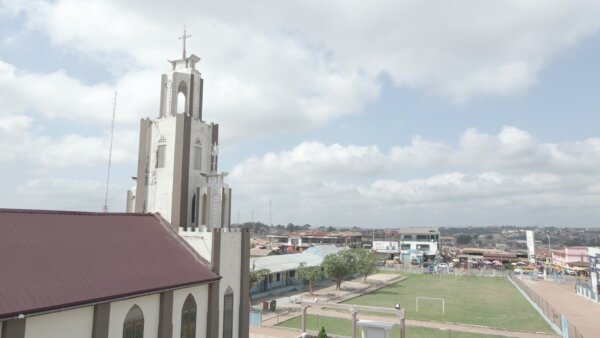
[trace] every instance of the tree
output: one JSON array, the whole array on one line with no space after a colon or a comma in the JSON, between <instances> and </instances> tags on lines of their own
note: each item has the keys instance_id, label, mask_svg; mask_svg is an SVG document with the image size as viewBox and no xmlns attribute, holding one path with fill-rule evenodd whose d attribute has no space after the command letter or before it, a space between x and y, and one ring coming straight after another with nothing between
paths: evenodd
<instances>
[{"instance_id":1,"label":"tree","mask_svg":"<svg viewBox=\"0 0 600 338\"><path fill-rule=\"evenodd\" d=\"M258 283L266 279L269 275L271 271L270 270L265 268L257 270L255 270L254 262L252 268L252 269L249 274L249 288L251 289L254 284L254 283ZM252 297L249 292L249 297L250 305L252 302Z\"/></svg>"},{"instance_id":2,"label":"tree","mask_svg":"<svg viewBox=\"0 0 600 338\"><path fill-rule=\"evenodd\" d=\"M466 234L461 234L456 237L457 244L462 245L468 244L472 242L472 238L470 235Z\"/></svg>"},{"instance_id":3,"label":"tree","mask_svg":"<svg viewBox=\"0 0 600 338\"><path fill-rule=\"evenodd\" d=\"M313 294L313 282L318 280L323 277L323 273L320 266L311 267L307 267L305 262L301 262L299 267L297 271L299 279L307 281L309 286L309 295L312 296Z\"/></svg>"},{"instance_id":4,"label":"tree","mask_svg":"<svg viewBox=\"0 0 600 338\"><path fill-rule=\"evenodd\" d=\"M322 328L319 333L317 337L318 338L327 338L327 334L324 328L324 326L322 326Z\"/></svg>"},{"instance_id":5,"label":"tree","mask_svg":"<svg viewBox=\"0 0 600 338\"><path fill-rule=\"evenodd\" d=\"M350 275L355 272L355 256L351 250L343 250L335 254L331 254L326 256L323 261L322 266L324 269L326 275L334 279L336 283L336 290L339 290L344 278Z\"/></svg>"},{"instance_id":6,"label":"tree","mask_svg":"<svg viewBox=\"0 0 600 338\"><path fill-rule=\"evenodd\" d=\"M366 282L368 275L373 273L378 270L377 265L379 259L373 252L363 249L352 249L352 252L355 256L355 268L356 272L362 274L364 278L363 282Z\"/></svg>"},{"instance_id":7,"label":"tree","mask_svg":"<svg viewBox=\"0 0 600 338\"><path fill-rule=\"evenodd\" d=\"M250 287L252 287L254 283L257 283L262 281L266 279L269 275L271 271L270 270L265 268L257 270L255 270L253 265L253 269L250 272L249 283Z\"/></svg>"}]
</instances>

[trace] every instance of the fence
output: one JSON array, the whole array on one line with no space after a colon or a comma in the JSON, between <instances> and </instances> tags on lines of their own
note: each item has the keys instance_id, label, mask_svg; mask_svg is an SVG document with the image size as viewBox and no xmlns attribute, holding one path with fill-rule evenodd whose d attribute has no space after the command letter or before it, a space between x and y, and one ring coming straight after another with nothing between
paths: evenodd
<instances>
[{"instance_id":1,"label":"fence","mask_svg":"<svg viewBox=\"0 0 600 338\"><path fill-rule=\"evenodd\" d=\"M507 270L484 269L468 268L470 269L456 268L444 269L437 271L429 271L429 269L417 266L411 266L407 264L406 266L395 264L397 265L379 267L380 270L391 271L402 273L433 273L439 275L449 275L458 277L467 276L496 277L500 277L504 278L508 274Z\"/></svg>"},{"instance_id":2,"label":"fence","mask_svg":"<svg viewBox=\"0 0 600 338\"><path fill-rule=\"evenodd\" d=\"M531 302L535 303L540 311L548 321L552 323L562 332L567 331L569 338L583 338L583 336L577 329L575 325L569 323L567 328L564 324L563 320L564 316L542 297L527 285L520 279L509 273L508 277L527 297Z\"/></svg>"}]
</instances>

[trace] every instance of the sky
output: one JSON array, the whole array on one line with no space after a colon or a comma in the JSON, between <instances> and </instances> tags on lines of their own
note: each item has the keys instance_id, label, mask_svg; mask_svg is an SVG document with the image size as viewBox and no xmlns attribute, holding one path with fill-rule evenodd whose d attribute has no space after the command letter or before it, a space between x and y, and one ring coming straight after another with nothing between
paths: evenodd
<instances>
[{"instance_id":1,"label":"sky","mask_svg":"<svg viewBox=\"0 0 600 338\"><path fill-rule=\"evenodd\" d=\"M169 70L168 59L180 58L183 25L188 31L187 51L201 57L198 67L204 79L204 120L220 124L220 170L228 171L227 181L233 189L233 222L260 221L264 223L374 227L515 225L520 226L600 226L600 1L513 0L417 1L226 1L0 0L0 187L0 207L100 211L104 205L114 92L118 92L108 204L109 211L124 212L126 191L136 173L139 119L158 116L160 76Z\"/></svg>"}]
</instances>

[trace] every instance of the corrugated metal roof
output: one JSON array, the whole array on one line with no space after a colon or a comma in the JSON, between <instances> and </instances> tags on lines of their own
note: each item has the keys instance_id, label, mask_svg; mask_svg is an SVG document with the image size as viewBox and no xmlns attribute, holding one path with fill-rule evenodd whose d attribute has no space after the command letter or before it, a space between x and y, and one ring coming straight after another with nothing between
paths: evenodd
<instances>
[{"instance_id":1,"label":"corrugated metal roof","mask_svg":"<svg viewBox=\"0 0 600 338\"><path fill-rule=\"evenodd\" d=\"M215 281L221 278L201 262L201 258L183 240L152 214L122 214L0 209L0 318L46 311L141 294L179 287Z\"/></svg>"},{"instance_id":2,"label":"corrugated metal roof","mask_svg":"<svg viewBox=\"0 0 600 338\"><path fill-rule=\"evenodd\" d=\"M401 228L397 230L399 234L439 234L439 229L435 228L417 227L411 227L407 228Z\"/></svg>"},{"instance_id":3,"label":"corrugated metal roof","mask_svg":"<svg viewBox=\"0 0 600 338\"><path fill-rule=\"evenodd\" d=\"M315 245L311 247L310 247L303 252L305 253L309 253L316 254L322 257L324 257L330 254L335 254L344 249L348 249L348 247L340 247L333 245Z\"/></svg>"},{"instance_id":4,"label":"corrugated metal roof","mask_svg":"<svg viewBox=\"0 0 600 338\"><path fill-rule=\"evenodd\" d=\"M301 263L305 263L307 267L320 266L323 260L326 255L319 254L312 252L307 252L313 248L309 248L302 253L296 254L289 254L261 257L250 259L250 269L260 270L261 269L269 269L272 273L288 271L297 269ZM320 246L328 250L330 254L337 252L343 248L332 246Z\"/></svg>"}]
</instances>

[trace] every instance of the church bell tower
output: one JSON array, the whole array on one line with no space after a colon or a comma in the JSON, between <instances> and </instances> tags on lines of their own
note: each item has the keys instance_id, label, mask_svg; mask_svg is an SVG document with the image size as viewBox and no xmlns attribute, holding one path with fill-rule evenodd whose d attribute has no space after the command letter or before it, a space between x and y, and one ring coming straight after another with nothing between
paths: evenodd
<instances>
[{"instance_id":1,"label":"church bell tower","mask_svg":"<svg viewBox=\"0 0 600 338\"><path fill-rule=\"evenodd\" d=\"M183 54L181 59L170 61L171 69L161 77L160 105L158 117L153 119L147 118L141 119L136 187L128 192L127 205L127 212L157 212L174 226L188 229L205 227L209 229L230 227L231 190L224 180L226 172L218 172L218 140L219 128L218 124L204 122L202 112L203 80L196 66L201 59L193 54L187 57L185 48L186 34L184 29L183 42Z\"/></svg>"}]
</instances>

